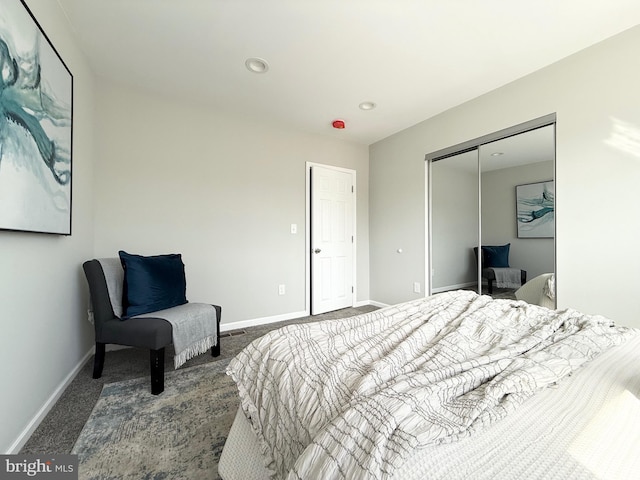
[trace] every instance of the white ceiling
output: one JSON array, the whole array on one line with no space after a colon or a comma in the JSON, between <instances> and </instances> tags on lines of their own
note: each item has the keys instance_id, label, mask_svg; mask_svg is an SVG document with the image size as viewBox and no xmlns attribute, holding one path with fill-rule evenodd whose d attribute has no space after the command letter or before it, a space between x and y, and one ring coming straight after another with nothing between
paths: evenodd
<instances>
[{"instance_id":1,"label":"white ceiling","mask_svg":"<svg viewBox=\"0 0 640 480\"><path fill-rule=\"evenodd\" d=\"M553 124L482 145L479 149L479 155L482 172L489 171L554 160L555 156L555 130Z\"/></svg>"},{"instance_id":2,"label":"white ceiling","mask_svg":"<svg viewBox=\"0 0 640 480\"><path fill-rule=\"evenodd\" d=\"M387 0L59 0L90 63L99 76L242 117L268 121L298 130L369 144L516 79L640 23L640 0ZM269 72L260 75L249 72L244 65L247 57L264 57L270 64ZM358 105L364 101L373 101L379 106L373 111L360 111ZM346 130L332 130L331 121L339 118L346 121Z\"/></svg>"}]
</instances>

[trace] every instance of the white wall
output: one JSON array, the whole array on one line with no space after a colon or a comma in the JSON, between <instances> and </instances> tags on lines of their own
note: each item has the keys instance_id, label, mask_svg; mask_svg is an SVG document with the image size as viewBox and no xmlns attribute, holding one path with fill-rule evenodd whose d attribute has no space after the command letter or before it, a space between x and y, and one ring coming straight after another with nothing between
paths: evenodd
<instances>
[{"instance_id":1,"label":"white wall","mask_svg":"<svg viewBox=\"0 0 640 480\"><path fill-rule=\"evenodd\" d=\"M218 114L211 107L182 104L167 98L114 85L100 84L97 109L98 151L95 221L96 225L95 252L97 256L116 256L119 249L141 254L182 253L187 273L187 296L189 300L219 303L223 308L223 324L297 314L305 311L305 162L309 161L354 169L357 173L357 301L369 300L368 221L368 147L296 132L274 125ZM278 284L286 284L286 295L278 296ZM294 223L298 225L298 233L292 236L289 226Z\"/></svg>"},{"instance_id":2,"label":"white wall","mask_svg":"<svg viewBox=\"0 0 640 480\"><path fill-rule=\"evenodd\" d=\"M520 166L489 171L482 173L482 245L502 245L510 242L510 265L527 271L527 278L531 279L543 273L554 272L554 238L517 238L515 190L516 185L532 183L554 179L553 161L546 161Z\"/></svg>"},{"instance_id":3,"label":"white wall","mask_svg":"<svg viewBox=\"0 0 640 480\"><path fill-rule=\"evenodd\" d=\"M394 304L406 300L423 296L428 290L425 280L425 208L424 185L425 171L424 154L435 149L425 150L422 139L406 130L369 147L370 159L370 198L369 202L370 216L370 293L373 301L385 304ZM414 294L412 288L414 282L421 282L422 294ZM402 254L397 253L398 248L403 250Z\"/></svg>"},{"instance_id":4,"label":"white wall","mask_svg":"<svg viewBox=\"0 0 640 480\"><path fill-rule=\"evenodd\" d=\"M372 300L391 303L411 298L404 286L418 278L424 279L425 232L424 200L425 196L424 155L431 152L554 112L557 116L556 185L557 209L557 298L559 307L573 307L586 312L604 314L626 325L640 326L640 298L637 294L636 272L640 270L640 257L636 254L640 227L636 220L637 189L640 184L640 98L637 91L640 80L640 65L632 60L640 47L640 25L486 95L450 110L370 146L371 231L370 242ZM413 247L406 250L402 263L393 263L395 246L409 242Z\"/></svg>"},{"instance_id":5,"label":"white wall","mask_svg":"<svg viewBox=\"0 0 640 480\"><path fill-rule=\"evenodd\" d=\"M92 195L93 169L93 78L86 62L70 35L65 19L56 2L48 0L27 0L30 8L74 76L73 172L72 187L72 237L51 235L0 231L0 317L2 344L0 351L0 384L3 390L0 399L0 452L15 452L28 438L32 421L56 393L57 388L84 358L93 343L93 329L86 319L87 291L80 264L93 253L93 199Z\"/></svg>"}]
</instances>

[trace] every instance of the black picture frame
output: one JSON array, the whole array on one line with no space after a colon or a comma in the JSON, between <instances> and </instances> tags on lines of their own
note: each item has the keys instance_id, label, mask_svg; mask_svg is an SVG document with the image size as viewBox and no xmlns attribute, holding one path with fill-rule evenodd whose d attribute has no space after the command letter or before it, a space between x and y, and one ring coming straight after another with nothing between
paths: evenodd
<instances>
[{"instance_id":1,"label":"black picture frame","mask_svg":"<svg viewBox=\"0 0 640 480\"><path fill-rule=\"evenodd\" d=\"M0 229L71 236L72 204L73 89L73 75L28 7L24 0L0 0Z\"/></svg>"}]
</instances>

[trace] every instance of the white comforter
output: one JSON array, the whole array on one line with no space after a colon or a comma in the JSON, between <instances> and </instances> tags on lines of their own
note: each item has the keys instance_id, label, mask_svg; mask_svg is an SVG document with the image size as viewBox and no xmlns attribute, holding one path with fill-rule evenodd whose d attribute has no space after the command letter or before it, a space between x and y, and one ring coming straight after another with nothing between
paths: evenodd
<instances>
[{"instance_id":1,"label":"white comforter","mask_svg":"<svg viewBox=\"0 0 640 480\"><path fill-rule=\"evenodd\" d=\"M414 448L454 440L501 418L536 391L558 381L609 347L620 343L633 333L601 317L584 315L571 310L557 312L515 301L496 300L470 292L453 292L433 296L346 319L290 326L274 331L255 341L230 362L228 372L238 384L242 407L251 421L271 470L279 479L381 478L390 477Z\"/></svg>"}]
</instances>

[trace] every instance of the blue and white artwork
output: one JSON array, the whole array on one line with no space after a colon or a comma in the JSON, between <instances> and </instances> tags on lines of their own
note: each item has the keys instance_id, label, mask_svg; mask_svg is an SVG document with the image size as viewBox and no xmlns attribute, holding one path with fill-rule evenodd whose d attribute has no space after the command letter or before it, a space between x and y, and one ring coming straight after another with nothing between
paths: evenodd
<instances>
[{"instance_id":1,"label":"blue and white artwork","mask_svg":"<svg viewBox=\"0 0 640 480\"><path fill-rule=\"evenodd\" d=\"M517 231L518 238L553 238L555 235L555 196L554 181L548 181L516 186Z\"/></svg>"},{"instance_id":2,"label":"blue and white artwork","mask_svg":"<svg viewBox=\"0 0 640 480\"><path fill-rule=\"evenodd\" d=\"M73 77L24 3L17 0L0 0L0 229L71 235L71 171Z\"/></svg>"}]
</instances>

